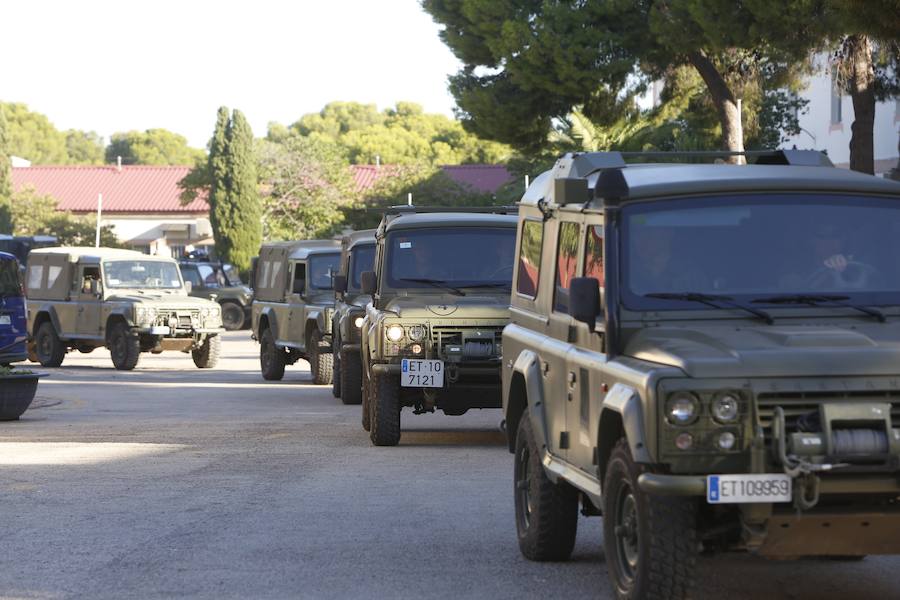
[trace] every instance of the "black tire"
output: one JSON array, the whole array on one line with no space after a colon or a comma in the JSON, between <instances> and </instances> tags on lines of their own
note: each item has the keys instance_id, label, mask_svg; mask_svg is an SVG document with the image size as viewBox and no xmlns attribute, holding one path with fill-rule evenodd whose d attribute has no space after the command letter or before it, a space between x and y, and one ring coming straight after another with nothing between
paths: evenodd
<instances>
[{"instance_id":1,"label":"black tire","mask_svg":"<svg viewBox=\"0 0 900 600\"><path fill-rule=\"evenodd\" d=\"M327 343L323 341L322 335L318 330L314 330L309 339L309 361L314 383L318 385L328 385L332 383L333 369L333 356L329 348Z\"/></svg>"},{"instance_id":2,"label":"black tire","mask_svg":"<svg viewBox=\"0 0 900 600\"><path fill-rule=\"evenodd\" d=\"M555 483L548 478L542 464L539 448L535 440L529 414L525 411L520 420L516 439L514 477L516 527L520 551L527 559L535 561L561 561L568 560L573 550L576 538L578 515L578 495L572 487L563 482Z\"/></svg>"},{"instance_id":3,"label":"black tire","mask_svg":"<svg viewBox=\"0 0 900 600\"><path fill-rule=\"evenodd\" d=\"M262 376L266 380L281 380L284 375L286 360L284 349L279 348L276 344L270 328L266 327L262 332L260 339L260 367Z\"/></svg>"},{"instance_id":4,"label":"black tire","mask_svg":"<svg viewBox=\"0 0 900 600\"><path fill-rule=\"evenodd\" d=\"M234 302L227 301L221 303L222 317L223 327L229 331L234 331L243 329L245 324L245 311L240 305Z\"/></svg>"},{"instance_id":5,"label":"black tire","mask_svg":"<svg viewBox=\"0 0 900 600\"><path fill-rule=\"evenodd\" d=\"M221 337L218 335L210 335L204 341L200 348L195 349L191 352L194 363L199 368L203 369L214 368L219 361L221 350Z\"/></svg>"},{"instance_id":6,"label":"black tire","mask_svg":"<svg viewBox=\"0 0 900 600\"><path fill-rule=\"evenodd\" d=\"M117 370L131 370L135 368L138 362L140 355L140 341L139 336L131 331L127 324L121 322L114 325L109 335L108 342L108 346L113 364Z\"/></svg>"},{"instance_id":7,"label":"black tire","mask_svg":"<svg viewBox=\"0 0 900 600\"><path fill-rule=\"evenodd\" d=\"M371 396L369 379L366 375L365 369L361 371L362 387L361 393L362 395L361 405L362 411L362 425L364 430L368 432L371 430L371 413L370 400Z\"/></svg>"},{"instance_id":8,"label":"black tire","mask_svg":"<svg viewBox=\"0 0 900 600\"><path fill-rule=\"evenodd\" d=\"M66 352L66 348L61 341L58 336L53 325L49 320L40 325L35 336L34 354L40 364L45 367L58 367L62 364Z\"/></svg>"},{"instance_id":9,"label":"black tire","mask_svg":"<svg viewBox=\"0 0 900 600\"><path fill-rule=\"evenodd\" d=\"M697 508L694 499L646 494L639 489L637 479L644 469L633 461L626 441L622 439L616 445L611 455L604 478L603 513L604 547L610 580L619 599L675 600L689 597L693 582L698 546L696 527Z\"/></svg>"},{"instance_id":10,"label":"black tire","mask_svg":"<svg viewBox=\"0 0 900 600\"><path fill-rule=\"evenodd\" d=\"M370 439L375 446L394 446L398 444L401 436L400 423L399 377L390 375L375 375L372 379L370 388L372 393L370 400Z\"/></svg>"},{"instance_id":11,"label":"black tire","mask_svg":"<svg viewBox=\"0 0 900 600\"><path fill-rule=\"evenodd\" d=\"M362 372L361 357L359 351L342 351L340 360L341 364L340 374L341 398L343 404L350 405L357 405L362 403L363 394L362 391Z\"/></svg>"},{"instance_id":12,"label":"black tire","mask_svg":"<svg viewBox=\"0 0 900 600\"><path fill-rule=\"evenodd\" d=\"M341 364L340 357L337 350L339 343L337 339L333 339L332 364L332 393L335 398L341 398L342 387L342 383L340 375Z\"/></svg>"}]
</instances>

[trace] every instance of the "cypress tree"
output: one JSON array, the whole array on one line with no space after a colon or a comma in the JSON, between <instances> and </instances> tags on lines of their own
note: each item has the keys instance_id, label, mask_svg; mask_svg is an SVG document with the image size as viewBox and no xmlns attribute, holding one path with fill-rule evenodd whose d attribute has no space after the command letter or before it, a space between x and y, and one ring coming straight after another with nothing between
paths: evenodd
<instances>
[{"instance_id":1,"label":"cypress tree","mask_svg":"<svg viewBox=\"0 0 900 600\"><path fill-rule=\"evenodd\" d=\"M243 272L249 269L252 257L256 256L261 242L261 210L257 184L256 164L253 147L253 134L250 126L243 114L238 110L233 110L231 121L227 130L227 162L229 182L228 206L230 219L227 234L229 238L227 260Z\"/></svg>"},{"instance_id":2,"label":"cypress tree","mask_svg":"<svg viewBox=\"0 0 900 600\"><path fill-rule=\"evenodd\" d=\"M11 166L8 143L6 121L2 107L0 107L0 233L12 233L13 228L11 212L11 198L12 194L11 173Z\"/></svg>"}]
</instances>

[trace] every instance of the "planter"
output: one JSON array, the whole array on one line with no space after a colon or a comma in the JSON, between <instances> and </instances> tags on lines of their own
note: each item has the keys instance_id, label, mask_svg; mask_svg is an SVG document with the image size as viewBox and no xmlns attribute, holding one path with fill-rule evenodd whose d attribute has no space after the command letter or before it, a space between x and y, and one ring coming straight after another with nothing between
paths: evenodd
<instances>
[{"instance_id":1,"label":"planter","mask_svg":"<svg viewBox=\"0 0 900 600\"><path fill-rule=\"evenodd\" d=\"M17 420L27 409L33 400L36 393L39 378L45 375L45 373L25 373L21 374L0 375L0 421L6 421Z\"/></svg>"}]
</instances>

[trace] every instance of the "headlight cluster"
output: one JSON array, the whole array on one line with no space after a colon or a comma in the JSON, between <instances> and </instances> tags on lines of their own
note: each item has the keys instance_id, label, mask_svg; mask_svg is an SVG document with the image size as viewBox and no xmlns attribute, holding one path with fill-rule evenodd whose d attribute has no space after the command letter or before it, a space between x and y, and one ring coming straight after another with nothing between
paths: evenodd
<instances>
[{"instance_id":1,"label":"headlight cluster","mask_svg":"<svg viewBox=\"0 0 900 600\"><path fill-rule=\"evenodd\" d=\"M220 314L220 306L215 306L213 307L205 307L201 309L200 313L202 317L207 318L217 316Z\"/></svg>"},{"instance_id":2,"label":"headlight cluster","mask_svg":"<svg viewBox=\"0 0 900 600\"><path fill-rule=\"evenodd\" d=\"M152 324L157 319L157 312L155 308L143 306L135 306L135 320L138 325L145 325Z\"/></svg>"},{"instance_id":3,"label":"headlight cluster","mask_svg":"<svg viewBox=\"0 0 900 600\"><path fill-rule=\"evenodd\" d=\"M671 433L671 441L678 450L685 451L698 449L698 445L707 450L729 451L739 449L738 444L739 427L734 427L740 423L742 415L746 414L743 397L739 392L726 390L713 393L703 393L702 396L688 391L675 391L667 397L665 405L665 416L667 423L679 429Z\"/></svg>"},{"instance_id":4,"label":"headlight cluster","mask_svg":"<svg viewBox=\"0 0 900 600\"><path fill-rule=\"evenodd\" d=\"M405 337L414 342L421 342L427 337L427 328L423 325L412 325L405 327L398 324L388 325L385 331L386 338L392 342L399 342Z\"/></svg>"}]
</instances>

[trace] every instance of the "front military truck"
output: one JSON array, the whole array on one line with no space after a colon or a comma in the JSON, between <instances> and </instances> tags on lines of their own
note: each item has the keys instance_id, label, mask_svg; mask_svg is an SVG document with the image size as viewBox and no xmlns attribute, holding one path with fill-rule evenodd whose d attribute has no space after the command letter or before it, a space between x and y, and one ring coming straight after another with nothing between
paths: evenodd
<instances>
[{"instance_id":1,"label":"front military truck","mask_svg":"<svg viewBox=\"0 0 900 600\"><path fill-rule=\"evenodd\" d=\"M365 305L370 299L361 293L361 273L373 269L375 250L375 230L362 230L344 236L341 245L342 250L341 255L340 272L334 279L335 304L332 317L333 377L332 390L334 396L340 398L344 404L360 404L362 400L362 368L360 350L360 334L365 312Z\"/></svg>"},{"instance_id":2,"label":"front military truck","mask_svg":"<svg viewBox=\"0 0 900 600\"><path fill-rule=\"evenodd\" d=\"M190 295L215 301L221 306L223 325L226 330L233 331L244 329L249 326L251 320L250 316L253 297L253 291L243 283L237 270L230 264L213 261L204 253L194 252L179 260L179 267L184 281L191 283Z\"/></svg>"},{"instance_id":3,"label":"front military truck","mask_svg":"<svg viewBox=\"0 0 900 600\"><path fill-rule=\"evenodd\" d=\"M282 380L286 365L292 365L302 358L309 362L314 384L330 384L332 376L331 319L334 304L333 277L338 272L340 256L340 242L332 240L305 240L267 243L262 246L254 268L254 288L255 296L252 306L252 336L260 345L260 371L265 380Z\"/></svg>"},{"instance_id":4,"label":"front military truck","mask_svg":"<svg viewBox=\"0 0 900 600\"><path fill-rule=\"evenodd\" d=\"M191 354L195 365L200 368L213 368L219 359L222 329L221 312L217 303L189 296L174 260L131 251L105 248L44 248L30 251L26 272L26 287L28 311L28 330L35 356L43 366L56 367L61 365L67 352L74 349L87 354L99 347L108 347L114 366L120 370L132 370L137 364L141 353L175 350Z\"/></svg>"},{"instance_id":5,"label":"front military truck","mask_svg":"<svg viewBox=\"0 0 900 600\"><path fill-rule=\"evenodd\" d=\"M815 153L787 151L758 155L757 165L626 165L619 153L570 155L535 180L522 198L510 324L503 333L503 398L510 452L514 452L515 510L520 551L531 560L564 560L573 550L579 504L586 515L603 515L605 556L611 582L619 598L684 598L690 593L697 551L749 550L767 557L827 556L845 558L900 553L900 262L900 184L832 167L825 157Z\"/></svg>"},{"instance_id":6,"label":"front military truck","mask_svg":"<svg viewBox=\"0 0 900 600\"><path fill-rule=\"evenodd\" d=\"M362 325L363 393L363 424L376 446L396 445L400 438L400 414L403 407L413 407L415 414L440 410L449 415L460 415L472 408L500 408L500 334L509 319L509 290L512 276L516 218L511 215L467 212L414 212L421 209L406 209L385 216L377 231L375 270L361 275L362 293L373 296Z\"/></svg>"}]
</instances>

